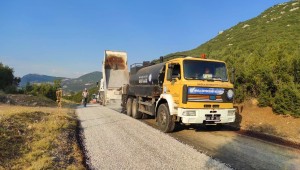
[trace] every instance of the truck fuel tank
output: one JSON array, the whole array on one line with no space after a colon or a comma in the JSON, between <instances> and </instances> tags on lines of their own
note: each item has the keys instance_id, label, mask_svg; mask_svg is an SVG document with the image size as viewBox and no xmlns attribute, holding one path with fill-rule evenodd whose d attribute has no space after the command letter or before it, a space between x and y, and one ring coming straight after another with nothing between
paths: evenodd
<instances>
[{"instance_id":1,"label":"truck fuel tank","mask_svg":"<svg viewBox=\"0 0 300 170\"><path fill-rule=\"evenodd\" d=\"M135 72L131 72L129 81L130 85L157 85L161 86L163 82L164 78L165 63L160 63L158 64L157 64L141 68L137 69L138 70L134 73Z\"/></svg>"}]
</instances>

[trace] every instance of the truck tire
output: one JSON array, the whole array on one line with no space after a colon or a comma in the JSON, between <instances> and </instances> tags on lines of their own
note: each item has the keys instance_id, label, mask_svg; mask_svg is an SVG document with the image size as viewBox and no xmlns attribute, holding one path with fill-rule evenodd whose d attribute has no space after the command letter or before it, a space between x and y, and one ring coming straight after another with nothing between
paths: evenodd
<instances>
[{"instance_id":1,"label":"truck tire","mask_svg":"<svg viewBox=\"0 0 300 170\"><path fill-rule=\"evenodd\" d=\"M141 119L142 117L142 113L138 111L138 103L136 98L134 98L132 102L132 117L136 119Z\"/></svg>"},{"instance_id":2,"label":"truck tire","mask_svg":"<svg viewBox=\"0 0 300 170\"><path fill-rule=\"evenodd\" d=\"M126 112L128 116L132 116L132 98L128 98L127 101L126 108Z\"/></svg>"},{"instance_id":3,"label":"truck tire","mask_svg":"<svg viewBox=\"0 0 300 170\"><path fill-rule=\"evenodd\" d=\"M161 104L158 109L157 116L157 120L159 128L161 131L166 133L171 132L174 130L175 126L175 122L173 118L174 117L170 115L169 110L167 104Z\"/></svg>"}]
</instances>

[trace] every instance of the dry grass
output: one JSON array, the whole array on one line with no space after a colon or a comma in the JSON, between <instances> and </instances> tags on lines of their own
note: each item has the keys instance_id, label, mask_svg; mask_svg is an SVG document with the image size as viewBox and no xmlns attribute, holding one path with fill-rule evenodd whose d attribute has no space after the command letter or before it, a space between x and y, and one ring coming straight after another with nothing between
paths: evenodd
<instances>
[{"instance_id":1,"label":"dry grass","mask_svg":"<svg viewBox=\"0 0 300 170\"><path fill-rule=\"evenodd\" d=\"M68 109L64 108L62 109L46 107L26 107L22 106L0 105L0 169L84 169L82 157L82 154L78 146L76 139L76 133L77 121L73 109Z\"/></svg>"}]
</instances>

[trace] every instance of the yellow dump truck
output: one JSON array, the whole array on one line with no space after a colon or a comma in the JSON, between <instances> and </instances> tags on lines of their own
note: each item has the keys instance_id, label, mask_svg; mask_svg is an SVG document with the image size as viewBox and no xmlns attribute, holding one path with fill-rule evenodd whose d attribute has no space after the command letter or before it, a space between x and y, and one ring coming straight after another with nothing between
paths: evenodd
<instances>
[{"instance_id":1,"label":"yellow dump truck","mask_svg":"<svg viewBox=\"0 0 300 170\"><path fill-rule=\"evenodd\" d=\"M222 61L190 57L178 58L152 65L148 62L131 65L130 70L129 83L123 86L122 93L122 105L128 116L138 119L142 118L142 114L154 115L161 131L166 132L172 132L177 123L192 124L219 125L235 121L235 110L233 107L233 99L234 95L233 88L233 84L230 83L226 66L226 63Z\"/></svg>"}]
</instances>

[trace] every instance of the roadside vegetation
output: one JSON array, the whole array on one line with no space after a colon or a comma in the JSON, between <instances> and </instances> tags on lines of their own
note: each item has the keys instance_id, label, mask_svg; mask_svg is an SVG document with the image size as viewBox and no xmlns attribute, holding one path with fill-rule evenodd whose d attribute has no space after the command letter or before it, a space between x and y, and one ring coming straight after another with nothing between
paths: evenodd
<instances>
[{"instance_id":1,"label":"roadside vegetation","mask_svg":"<svg viewBox=\"0 0 300 170\"><path fill-rule=\"evenodd\" d=\"M28 94L30 94L36 96L44 96L48 98L54 100L52 101L56 101L56 90L59 88L61 88L61 81L59 80L54 80L53 84L45 83L35 84L31 84L27 83L27 84L23 90L23 93Z\"/></svg>"},{"instance_id":2,"label":"roadside vegetation","mask_svg":"<svg viewBox=\"0 0 300 170\"><path fill-rule=\"evenodd\" d=\"M0 89L1 93L10 94L28 94L36 96L43 96L53 100L54 101L56 101L56 90L61 87L61 81L59 80L55 80L52 84L46 83L32 84L28 83L25 88L18 88L18 86L21 80L19 77L15 77L13 68L10 67L5 65L0 62Z\"/></svg>"},{"instance_id":3,"label":"roadside vegetation","mask_svg":"<svg viewBox=\"0 0 300 170\"><path fill-rule=\"evenodd\" d=\"M175 55L184 54L199 57L203 53L207 54L208 58L226 61L229 69L235 68L235 100L239 103L251 98L257 98L260 106L271 106L276 113L292 115L296 117L300 116L300 34L300 1L291 1L286 3L277 5L267 10L257 17L244 22L241 22L235 26L226 30L220 32L219 35L198 47L189 51L184 51L168 55L164 58L168 60L177 56Z\"/></svg>"},{"instance_id":4,"label":"roadside vegetation","mask_svg":"<svg viewBox=\"0 0 300 170\"><path fill-rule=\"evenodd\" d=\"M15 77L13 74L14 71L13 68L10 67L5 65L0 62L0 91L2 91L8 93L16 93L18 92L17 87L20 82L21 79L19 77Z\"/></svg>"},{"instance_id":5,"label":"roadside vegetation","mask_svg":"<svg viewBox=\"0 0 300 170\"><path fill-rule=\"evenodd\" d=\"M56 81L52 84L27 84L26 88L22 89L16 88L21 80L13 75L13 69L0 63L0 169L85 169L84 164L83 153L79 146L78 137L79 126L77 118L75 114L74 103L63 99L63 108L57 108L56 99L56 91L60 86L60 81Z\"/></svg>"},{"instance_id":6,"label":"roadside vegetation","mask_svg":"<svg viewBox=\"0 0 300 170\"><path fill-rule=\"evenodd\" d=\"M73 109L61 109L46 107L28 107L20 106L0 105L0 169L84 169L82 162L83 162L81 150L78 146L76 138L77 120Z\"/></svg>"}]
</instances>

